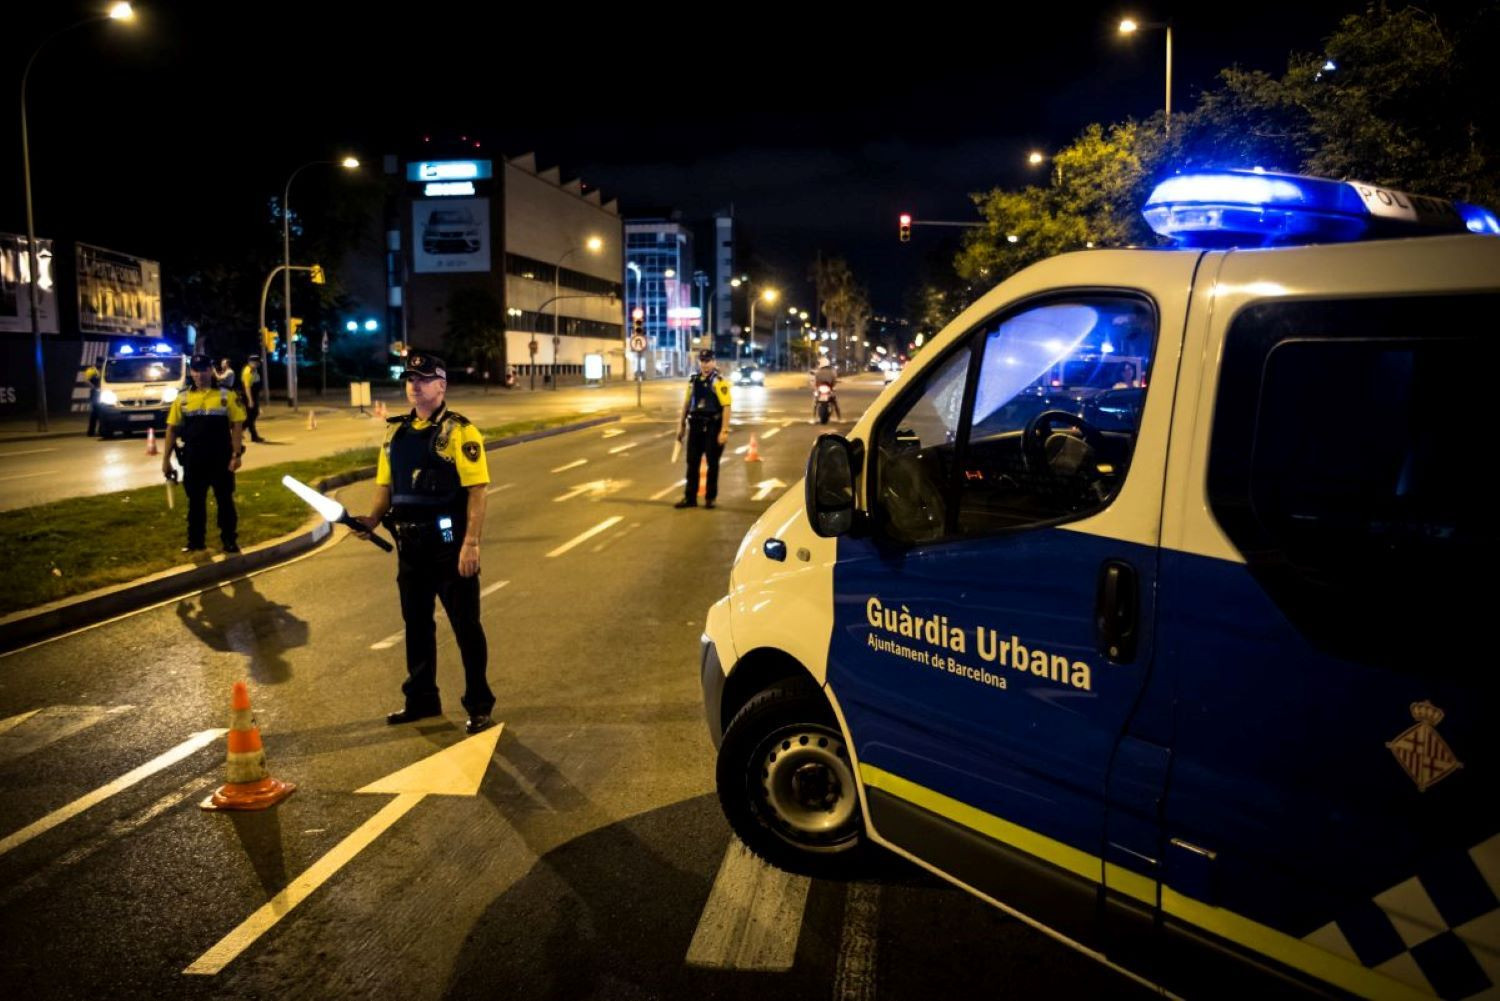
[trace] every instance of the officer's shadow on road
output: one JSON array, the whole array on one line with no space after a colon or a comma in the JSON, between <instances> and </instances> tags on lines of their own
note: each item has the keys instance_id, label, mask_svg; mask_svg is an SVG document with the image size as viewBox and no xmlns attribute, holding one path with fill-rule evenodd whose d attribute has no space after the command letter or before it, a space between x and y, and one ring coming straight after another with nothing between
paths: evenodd
<instances>
[{"instance_id":1,"label":"officer's shadow on road","mask_svg":"<svg viewBox=\"0 0 1500 1001\"><path fill-rule=\"evenodd\" d=\"M258 593L249 577L201 593L196 599L186 599L178 603L176 610L180 622L212 650L242 654L249 659L249 676L260 684L276 684L289 680L292 672L284 652L308 644L310 632L307 623L293 614L288 606L270 601Z\"/></svg>"}]
</instances>

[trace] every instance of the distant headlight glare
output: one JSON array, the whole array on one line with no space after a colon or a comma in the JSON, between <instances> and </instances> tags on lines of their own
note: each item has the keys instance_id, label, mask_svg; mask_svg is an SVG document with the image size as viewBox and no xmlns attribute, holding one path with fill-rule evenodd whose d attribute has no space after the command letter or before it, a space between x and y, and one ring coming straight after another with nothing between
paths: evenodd
<instances>
[{"instance_id":1,"label":"distant headlight glare","mask_svg":"<svg viewBox=\"0 0 1500 1001\"><path fill-rule=\"evenodd\" d=\"M113 405L117 404L118 400L116 393L111 390L105 389L100 392L99 400L102 404L109 405Z\"/></svg>"}]
</instances>

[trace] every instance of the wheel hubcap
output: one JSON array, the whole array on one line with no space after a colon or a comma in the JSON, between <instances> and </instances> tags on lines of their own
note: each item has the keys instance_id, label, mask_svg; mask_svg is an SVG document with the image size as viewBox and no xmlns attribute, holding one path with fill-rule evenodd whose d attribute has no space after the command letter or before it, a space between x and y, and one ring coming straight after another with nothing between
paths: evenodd
<instances>
[{"instance_id":1,"label":"wheel hubcap","mask_svg":"<svg viewBox=\"0 0 1500 1001\"><path fill-rule=\"evenodd\" d=\"M766 805L785 834L803 842L830 842L845 837L855 809L854 780L846 748L840 737L820 727L801 727L782 731L766 742L760 762L760 776Z\"/></svg>"}]
</instances>

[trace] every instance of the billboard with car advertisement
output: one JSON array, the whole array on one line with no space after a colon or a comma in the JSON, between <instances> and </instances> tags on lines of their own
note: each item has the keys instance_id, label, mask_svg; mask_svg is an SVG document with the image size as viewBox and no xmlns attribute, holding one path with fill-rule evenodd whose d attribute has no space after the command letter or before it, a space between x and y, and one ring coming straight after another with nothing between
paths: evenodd
<instances>
[{"instance_id":1,"label":"billboard with car advertisement","mask_svg":"<svg viewBox=\"0 0 1500 1001\"><path fill-rule=\"evenodd\" d=\"M414 272L419 273L484 272L490 271L490 226L488 198L440 198L413 201L412 255Z\"/></svg>"}]
</instances>

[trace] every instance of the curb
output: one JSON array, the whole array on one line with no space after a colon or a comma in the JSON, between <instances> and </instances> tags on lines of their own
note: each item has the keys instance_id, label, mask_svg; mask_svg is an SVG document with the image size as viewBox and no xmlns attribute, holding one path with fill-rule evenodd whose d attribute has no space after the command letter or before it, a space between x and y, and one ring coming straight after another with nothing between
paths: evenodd
<instances>
[{"instance_id":1,"label":"curb","mask_svg":"<svg viewBox=\"0 0 1500 1001\"><path fill-rule=\"evenodd\" d=\"M312 527L249 549L234 557L219 557L208 563L170 569L140 580L115 585L0 619L0 656L73 629L98 623L255 571L267 568L317 547L331 535L331 525L316 518ZM621 420L620 415L608 415L576 423L545 429L487 442L486 452ZM313 485L321 494L375 475L376 467L372 465L324 478Z\"/></svg>"}]
</instances>

